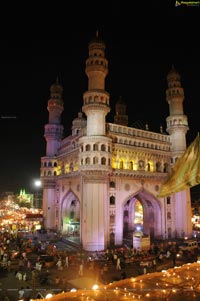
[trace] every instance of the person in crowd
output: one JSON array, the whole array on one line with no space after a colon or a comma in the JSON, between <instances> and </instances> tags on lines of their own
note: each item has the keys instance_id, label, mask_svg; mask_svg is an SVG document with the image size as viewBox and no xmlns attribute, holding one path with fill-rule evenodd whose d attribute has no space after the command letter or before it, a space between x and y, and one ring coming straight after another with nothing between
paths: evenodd
<instances>
[{"instance_id":1,"label":"person in crowd","mask_svg":"<svg viewBox=\"0 0 200 301\"><path fill-rule=\"evenodd\" d=\"M83 263L81 262L79 266L79 273L78 271L79 276L83 276Z\"/></svg>"},{"instance_id":2,"label":"person in crowd","mask_svg":"<svg viewBox=\"0 0 200 301\"><path fill-rule=\"evenodd\" d=\"M24 291L24 301L30 301L31 295L31 290L29 286L28 285Z\"/></svg>"},{"instance_id":3,"label":"person in crowd","mask_svg":"<svg viewBox=\"0 0 200 301\"><path fill-rule=\"evenodd\" d=\"M116 270L121 270L120 257L117 257L116 268Z\"/></svg>"},{"instance_id":4,"label":"person in crowd","mask_svg":"<svg viewBox=\"0 0 200 301\"><path fill-rule=\"evenodd\" d=\"M22 300L24 296L25 291L23 286L22 285L18 292L19 301L20 300Z\"/></svg>"},{"instance_id":5,"label":"person in crowd","mask_svg":"<svg viewBox=\"0 0 200 301\"><path fill-rule=\"evenodd\" d=\"M56 264L58 269L58 270L62 270L63 269L62 265L62 261L61 258L59 258Z\"/></svg>"}]
</instances>

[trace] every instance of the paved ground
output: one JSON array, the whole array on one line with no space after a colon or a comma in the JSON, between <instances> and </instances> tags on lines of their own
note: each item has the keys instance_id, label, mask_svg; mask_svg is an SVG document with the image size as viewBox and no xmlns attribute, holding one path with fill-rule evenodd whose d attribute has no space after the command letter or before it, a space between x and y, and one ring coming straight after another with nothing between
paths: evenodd
<instances>
[{"instance_id":1,"label":"paved ground","mask_svg":"<svg viewBox=\"0 0 200 301\"><path fill-rule=\"evenodd\" d=\"M31 278L31 272L27 272L27 280L25 281L17 279L15 275L15 271L11 271L7 273L5 271L0 274L0 287L1 291L0 300L3 301L5 300L16 301L18 300L18 293L19 289L23 286L25 288L29 287L31 298L35 298L39 296L39 294L45 296L47 292L52 291L50 292L58 293L62 291L67 291L73 288L91 288L93 284L104 283L109 283L115 281L120 280L124 271L125 273L124 277L128 278L137 276L143 274L143 268L140 267L139 264L127 264L126 267L121 270L116 270L116 267L111 263L108 267L108 271L104 271L102 275L100 269L96 268L92 270L88 267L84 266L83 272L83 276L79 276L79 266L71 266L60 271L54 266L48 269L43 268L40 274L36 279L37 280L33 282ZM164 268L168 268L173 266L172 261L168 261L161 264L157 267L157 272ZM44 275L48 272L48 282L43 284ZM149 272L154 272L153 268L146 271ZM55 283L57 279L60 279L59 283ZM5 295L9 297L9 299L5 299Z\"/></svg>"}]
</instances>

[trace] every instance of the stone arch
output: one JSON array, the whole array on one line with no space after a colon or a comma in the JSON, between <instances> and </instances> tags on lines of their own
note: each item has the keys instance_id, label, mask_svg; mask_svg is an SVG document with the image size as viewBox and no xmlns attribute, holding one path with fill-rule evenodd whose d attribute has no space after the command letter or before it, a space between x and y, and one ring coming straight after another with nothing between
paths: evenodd
<instances>
[{"instance_id":1,"label":"stone arch","mask_svg":"<svg viewBox=\"0 0 200 301\"><path fill-rule=\"evenodd\" d=\"M146 190L142 189L130 196L124 201L123 206L123 239L132 239L134 230L135 232L139 226L144 235L150 235L151 240L152 239L160 236L162 231L161 216L161 206L160 202L156 197ZM135 223L135 207L137 202L141 203L143 217L140 224Z\"/></svg>"},{"instance_id":2,"label":"stone arch","mask_svg":"<svg viewBox=\"0 0 200 301\"><path fill-rule=\"evenodd\" d=\"M61 226L61 230L62 234L65 234L69 236L73 235L79 236L80 234L80 203L79 199L76 194L72 191L71 190L67 192L67 193L63 198L61 202L61 221L60 219Z\"/></svg>"}]
</instances>

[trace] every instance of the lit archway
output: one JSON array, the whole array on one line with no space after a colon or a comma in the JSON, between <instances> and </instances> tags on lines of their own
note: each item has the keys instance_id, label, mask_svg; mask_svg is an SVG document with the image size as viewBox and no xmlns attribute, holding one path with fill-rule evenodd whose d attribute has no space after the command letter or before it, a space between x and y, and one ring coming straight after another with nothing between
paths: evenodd
<instances>
[{"instance_id":1,"label":"lit archway","mask_svg":"<svg viewBox=\"0 0 200 301\"><path fill-rule=\"evenodd\" d=\"M150 235L151 238L161 235L162 230L161 221L161 208L158 200L152 195L145 190L141 190L131 197L124 203L123 212L123 239L132 239L133 235L133 231L140 230L146 235Z\"/></svg>"},{"instance_id":2,"label":"lit archway","mask_svg":"<svg viewBox=\"0 0 200 301\"><path fill-rule=\"evenodd\" d=\"M80 203L78 199L74 193L70 191L64 198L62 202L61 209L61 230L62 234L66 234L68 236L80 236Z\"/></svg>"}]
</instances>

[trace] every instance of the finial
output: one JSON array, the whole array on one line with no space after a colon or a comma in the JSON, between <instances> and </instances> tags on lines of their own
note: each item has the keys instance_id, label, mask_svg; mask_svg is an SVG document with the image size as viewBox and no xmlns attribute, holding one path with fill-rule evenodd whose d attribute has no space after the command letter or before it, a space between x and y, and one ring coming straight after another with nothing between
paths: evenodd
<instances>
[{"instance_id":1,"label":"finial","mask_svg":"<svg viewBox=\"0 0 200 301\"><path fill-rule=\"evenodd\" d=\"M59 80L57 75L56 82L56 84L59 84Z\"/></svg>"},{"instance_id":2,"label":"finial","mask_svg":"<svg viewBox=\"0 0 200 301\"><path fill-rule=\"evenodd\" d=\"M161 124L160 129L160 133L163 133L163 128Z\"/></svg>"},{"instance_id":3,"label":"finial","mask_svg":"<svg viewBox=\"0 0 200 301\"><path fill-rule=\"evenodd\" d=\"M98 38L99 34L98 30L96 30L96 38Z\"/></svg>"}]
</instances>

